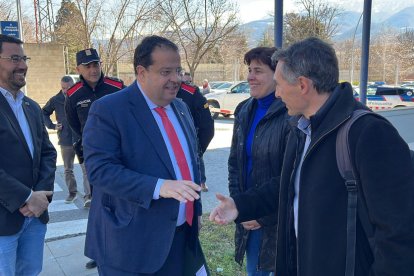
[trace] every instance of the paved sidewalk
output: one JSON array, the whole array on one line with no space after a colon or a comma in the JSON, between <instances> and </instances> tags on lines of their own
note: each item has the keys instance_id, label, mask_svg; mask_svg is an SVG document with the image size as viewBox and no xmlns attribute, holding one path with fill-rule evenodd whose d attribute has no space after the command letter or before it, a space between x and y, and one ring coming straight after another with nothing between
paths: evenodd
<instances>
[{"instance_id":1,"label":"paved sidewalk","mask_svg":"<svg viewBox=\"0 0 414 276\"><path fill-rule=\"evenodd\" d=\"M86 269L85 264L90 260L83 254L85 235L81 235L73 237L67 238L54 241L46 242L44 252L43 270L40 276L75 276L94 275L98 275L97 269Z\"/></svg>"}]
</instances>

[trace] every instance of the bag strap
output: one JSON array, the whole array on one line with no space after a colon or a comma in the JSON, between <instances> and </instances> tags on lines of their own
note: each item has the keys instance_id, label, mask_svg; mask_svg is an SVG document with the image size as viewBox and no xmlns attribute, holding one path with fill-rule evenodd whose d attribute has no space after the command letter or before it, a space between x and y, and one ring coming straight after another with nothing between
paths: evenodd
<instances>
[{"instance_id":1,"label":"bag strap","mask_svg":"<svg viewBox=\"0 0 414 276\"><path fill-rule=\"evenodd\" d=\"M370 111L360 109L353 112L351 116L340 128L337 135L336 144L336 155L338 168L341 175L344 179L348 195L347 214L347 238L346 261L346 265L345 276L354 276L355 266L356 238L356 230L357 208L361 223L368 237L372 236L373 230L369 220L366 208L363 207L362 204L358 204L358 182L354 168L351 161L349 142L348 134L353 123L366 114L375 114ZM370 241L371 249L373 248Z\"/></svg>"}]
</instances>

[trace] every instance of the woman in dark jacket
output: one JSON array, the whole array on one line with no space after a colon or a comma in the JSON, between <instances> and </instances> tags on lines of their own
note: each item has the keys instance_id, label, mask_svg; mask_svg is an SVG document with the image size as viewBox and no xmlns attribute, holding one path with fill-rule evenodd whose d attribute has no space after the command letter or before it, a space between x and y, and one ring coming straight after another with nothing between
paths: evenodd
<instances>
[{"instance_id":1,"label":"woman in dark jacket","mask_svg":"<svg viewBox=\"0 0 414 276\"><path fill-rule=\"evenodd\" d=\"M271 57L277 48L259 47L251 50L245 54L244 61L249 66L248 81L250 85L251 98L240 103L236 109L232 144L228 163L229 175L229 190L232 197L252 187L264 185L269 182L279 186L277 179L280 174L285 146L285 142L289 129L285 105L275 97L275 83L273 79L276 64L272 64ZM268 275L275 270L274 259L275 261L277 217L276 213L256 220L244 222L236 225L235 240L235 260L241 265L246 251L247 267L248 276L259 275Z\"/></svg>"}]
</instances>

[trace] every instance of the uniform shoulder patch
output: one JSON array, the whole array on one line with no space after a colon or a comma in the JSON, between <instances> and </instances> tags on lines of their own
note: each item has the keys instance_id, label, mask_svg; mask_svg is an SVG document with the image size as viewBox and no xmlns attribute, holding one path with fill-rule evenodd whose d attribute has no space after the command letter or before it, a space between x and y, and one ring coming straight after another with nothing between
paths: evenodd
<instances>
[{"instance_id":1,"label":"uniform shoulder patch","mask_svg":"<svg viewBox=\"0 0 414 276\"><path fill-rule=\"evenodd\" d=\"M67 90L67 96L69 97L73 95L75 93L81 88L83 87L83 82L80 81L76 83Z\"/></svg>"},{"instance_id":2,"label":"uniform shoulder patch","mask_svg":"<svg viewBox=\"0 0 414 276\"><path fill-rule=\"evenodd\" d=\"M182 89L187 92L191 94L194 94L195 93L197 88L194 86L186 84L187 83L182 83L181 86Z\"/></svg>"},{"instance_id":3,"label":"uniform shoulder patch","mask_svg":"<svg viewBox=\"0 0 414 276\"><path fill-rule=\"evenodd\" d=\"M117 79L106 77L104 77L103 82L107 84L118 88L121 89L123 88L123 82Z\"/></svg>"}]
</instances>

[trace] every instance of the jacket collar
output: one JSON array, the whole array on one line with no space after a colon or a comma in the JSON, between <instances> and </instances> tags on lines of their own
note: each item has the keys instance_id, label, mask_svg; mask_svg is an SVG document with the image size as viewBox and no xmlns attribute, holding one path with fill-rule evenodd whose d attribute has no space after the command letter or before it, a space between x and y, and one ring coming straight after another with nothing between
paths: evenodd
<instances>
[{"instance_id":1,"label":"jacket collar","mask_svg":"<svg viewBox=\"0 0 414 276\"><path fill-rule=\"evenodd\" d=\"M245 104L240 111L241 112L238 112L241 123L242 122L249 119L254 113L257 107L258 103L256 99L251 97L247 100ZM267 119L277 115L282 112L286 111L286 107L284 103L278 98L276 98L267 111L263 119Z\"/></svg>"},{"instance_id":2,"label":"jacket collar","mask_svg":"<svg viewBox=\"0 0 414 276\"><path fill-rule=\"evenodd\" d=\"M103 82L104 76L103 72L101 72L101 76L97 83L94 90L87 82L82 75L79 76L81 81L83 82L84 86L88 87L91 91L95 91L97 87L101 85Z\"/></svg>"},{"instance_id":3,"label":"jacket collar","mask_svg":"<svg viewBox=\"0 0 414 276\"><path fill-rule=\"evenodd\" d=\"M310 118L312 130L312 136L318 137L323 134L332 130L340 125L350 117L353 111L356 107L356 101L353 96L353 92L352 87L349 83L341 83L335 88L331 95L322 107L317 111L315 115L311 116ZM311 138L314 140L314 137Z\"/></svg>"},{"instance_id":4,"label":"jacket collar","mask_svg":"<svg viewBox=\"0 0 414 276\"><path fill-rule=\"evenodd\" d=\"M312 132L312 144L316 142L318 138L338 127L349 118L355 109L366 109L366 107L354 99L352 87L349 83L346 82L338 84L328 99L324 104L315 114L310 117ZM292 128L297 128L298 120L303 116L299 115L298 116L294 116L288 121Z\"/></svg>"}]
</instances>

